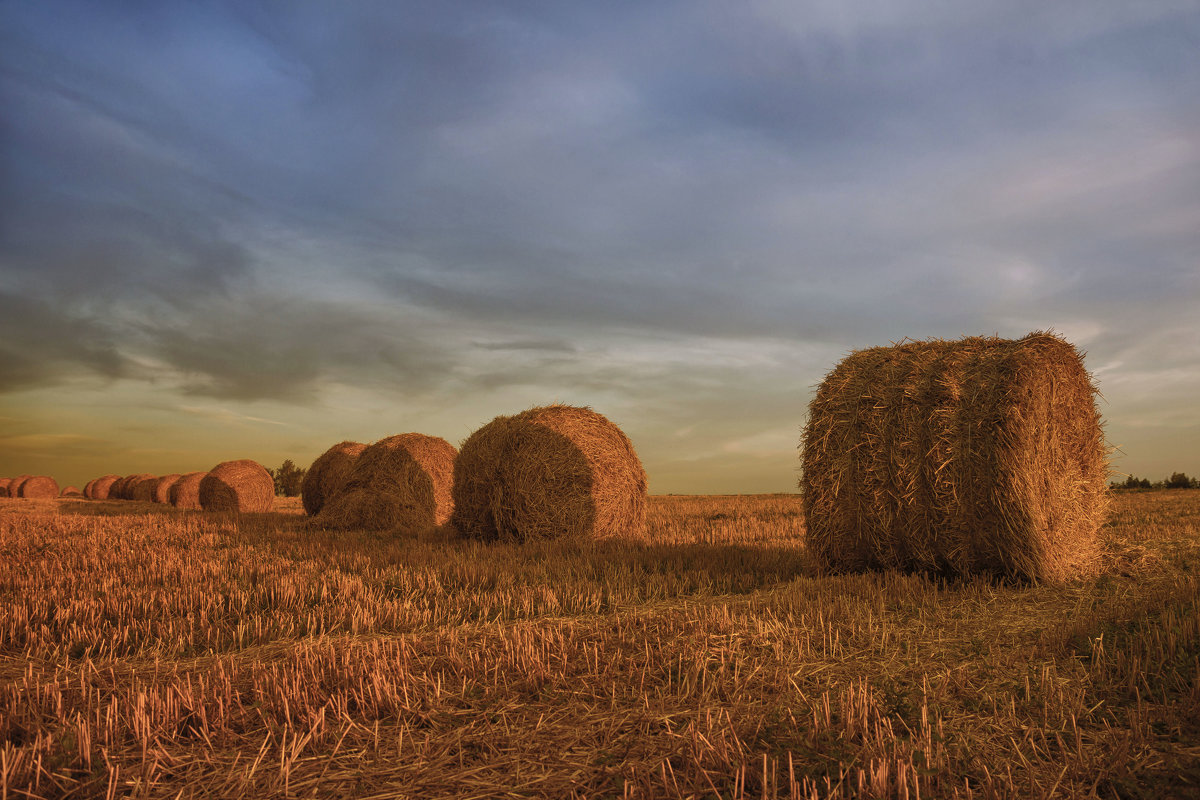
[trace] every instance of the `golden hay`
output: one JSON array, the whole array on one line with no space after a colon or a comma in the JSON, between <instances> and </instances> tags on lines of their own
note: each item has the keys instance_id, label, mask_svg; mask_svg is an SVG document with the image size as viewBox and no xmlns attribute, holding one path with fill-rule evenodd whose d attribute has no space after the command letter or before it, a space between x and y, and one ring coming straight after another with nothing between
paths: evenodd
<instances>
[{"instance_id":1,"label":"golden hay","mask_svg":"<svg viewBox=\"0 0 1200 800\"><path fill-rule=\"evenodd\" d=\"M13 479L7 478L0 478L0 497L9 497L9 486L12 482Z\"/></svg>"},{"instance_id":2,"label":"golden hay","mask_svg":"<svg viewBox=\"0 0 1200 800\"><path fill-rule=\"evenodd\" d=\"M155 484L151 498L153 502L163 504L169 503L169 491L172 484L182 476L177 473L162 476L158 478Z\"/></svg>"},{"instance_id":3,"label":"golden hay","mask_svg":"<svg viewBox=\"0 0 1200 800\"><path fill-rule=\"evenodd\" d=\"M127 487L127 494L129 499L139 502L153 502L155 491L159 477L148 473L147 475L131 480Z\"/></svg>"},{"instance_id":4,"label":"golden hay","mask_svg":"<svg viewBox=\"0 0 1200 800\"><path fill-rule=\"evenodd\" d=\"M119 476L110 474L98 478L93 481L91 485L91 499L105 500L110 498L113 486L119 478Z\"/></svg>"},{"instance_id":5,"label":"golden hay","mask_svg":"<svg viewBox=\"0 0 1200 800\"><path fill-rule=\"evenodd\" d=\"M110 498L115 499L126 500L130 499L129 493L132 482L148 476L145 474L134 474L121 477L112 485L110 492Z\"/></svg>"},{"instance_id":6,"label":"golden hay","mask_svg":"<svg viewBox=\"0 0 1200 800\"><path fill-rule=\"evenodd\" d=\"M252 460L243 459L222 462L207 473L200 481L198 495L201 507L207 511L263 512L272 510L274 505L274 480L264 467Z\"/></svg>"},{"instance_id":7,"label":"golden hay","mask_svg":"<svg viewBox=\"0 0 1200 800\"><path fill-rule=\"evenodd\" d=\"M980 573L1037 580L1064 580L1092 573L1098 566L1097 531L1107 513L1107 451L1095 402L1096 390L1076 348L1053 334L1036 332L1016 341L981 336L955 341L916 341L852 352L825 378L812 402L803 435L803 493L809 550L832 571L897 568L954 576Z\"/></svg>"},{"instance_id":8,"label":"golden hay","mask_svg":"<svg viewBox=\"0 0 1200 800\"><path fill-rule=\"evenodd\" d=\"M638 536L644 532L647 487L645 471L626 434L604 416L586 407L552 405L494 419L465 440L455 466L453 526L468 536L487 540L500 538L521 540L568 536Z\"/></svg>"},{"instance_id":9,"label":"golden hay","mask_svg":"<svg viewBox=\"0 0 1200 800\"><path fill-rule=\"evenodd\" d=\"M330 528L376 530L396 530L403 533L420 534L444 523L449 517L452 503L451 488L457 451L445 439L416 433L405 433L385 438L364 449L355 461L339 491L327 499L317 519L319 524Z\"/></svg>"},{"instance_id":10,"label":"golden hay","mask_svg":"<svg viewBox=\"0 0 1200 800\"><path fill-rule=\"evenodd\" d=\"M367 445L355 442L344 441L334 445L317 458L307 470L301 486L302 503L305 511L309 516L314 516L320 512L327 500L335 495L347 478L355 462Z\"/></svg>"},{"instance_id":11,"label":"golden hay","mask_svg":"<svg viewBox=\"0 0 1200 800\"><path fill-rule=\"evenodd\" d=\"M25 474L21 474L11 479L8 488L8 496L12 498L16 498L20 497L20 486L32 476Z\"/></svg>"},{"instance_id":12,"label":"golden hay","mask_svg":"<svg viewBox=\"0 0 1200 800\"><path fill-rule=\"evenodd\" d=\"M168 498L171 505L177 508L188 509L201 509L199 498L199 487L202 480L207 473L203 472L191 472L181 476L170 484L168 492Z\"/></svg>"},{"instance_id":13,"label":"golden hay","mask_svg":"<svg viewBox=\"0 0 1200 800\"><path fill-rule=\"evenodd\" d=\"M59 488L57 482L49 476L33 476L23 480L19 487L18 496L31 499L55 499L59 493Z\"/></svg>"},{"instance_id":14,"label":"golden hay","mask_svg":"<svg viewBox=\"0 0 1200 800\"><path fill-rule=\"evenodd\" d=\"M76 486L67 486L61 490L58 497L71 498L84 497L83 493Z\"/></svg>"}]
</instances>

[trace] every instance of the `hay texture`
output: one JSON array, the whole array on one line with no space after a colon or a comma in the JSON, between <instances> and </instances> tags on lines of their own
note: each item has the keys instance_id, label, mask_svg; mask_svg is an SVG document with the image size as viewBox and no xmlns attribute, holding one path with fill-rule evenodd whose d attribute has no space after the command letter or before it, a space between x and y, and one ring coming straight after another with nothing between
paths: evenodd
<instances>
[{"instance_id":1,"label":"hay texture","mask_svg":"<svg viewBox=\"0 0 1200 800\"><path fill-rule=\"evenodd\" d=\"M91 492L89 496L93 499L102 500L110 499L110 494L113 486L120 477L116 475L105 475L94 480L91 484Z\"/></svg>"},{"instance_id":2,"label":"hay texture","mask_svg":"<svg viewBox=\"0 0 1200 800\"><path fill-rule=\"evenodd\" d=\"M199 487L202 480L207 473L203 472L193 472L182 475L169 486L168 499L172 506L183 509L201 509L199 498Z\"/></svg>"},{"instance_id":3,"label":"hay texture","mask_svg":"<svg viewBox=\"0 0 1200 800\"><path fill-rule=\"evenodd\" d=\"M812 402L802 441L802 485L809 549L831 571L895 569L961 576L981 573L1010 578L1058 581L1091 574L1098 566L1097 532L1107 512L1107 451L1095 402L1096 390L1078 350L1054 334L1036 332L1016 341L981 336L955 341L916 341L852 352L825 378Z\"/></svg>"},{"instance_id":4,"label":"hay texture","mask_svg":"<svg viewBox=\"0 0 1200 800\"><path fill-rule=\"evenodd\" d=\"M465 535L485 540L502 539L524 540L576 536L582 537L637 536L644 532L647 488L645 471L630 441L616 425L590 408L561 405L551 405L497 418L471 435L463 444L454 473L454 514L450 523Z\"/></svg>"},{"instance_id":5,"label":"hay texture","mask_svg":"<svg viewBox=\"0 0 1200 800\"><path fill-rule=\"evenodd\" d=\"M158 478L155 484L152 497L152 501L156 503L163 504L169 503L169 491L172 484L182 476L179 474L168 474Z\"/></svg>"},{"instance_id":6,"label":"hay texture","mask_svg":"<svg viewBox=\"0 0 1200 800\"><path fill-rule=\"evenodd\" d=\"M32 476L21 482L17 496L30 499L53 499L59 497L59 487L56 481L48 476Z\"/></svg>"},{"instance_id":7,"label":"hay texture","mask_svg":"<svg viewBox=\"0 0 1200 800\"><path fill-rule=\"evenodd\" d=\"M252 460L240 459L221 463L208 472L199 482L198 497L201 507L207 511L263 512L272 510L274 505L274 480L264 467Z\"/></svg>"},{"instance_id":8,"label":"hay texture","mask_svg":"<svg viewBox=\"0 0 1200 800\"><path fill-rule=\"evenodd\" d=\"M158 476L148 474L130 481L127 487L127 492L129 499L139 502L154 502L154 496L158 481Z\"/></svg>"},{"instance_id":9,"label":"hay texture","mask_svg":"<svg viewBox=\"0 0 1200 800\"><path fill-rule=\"evenodd\" d=\"M12 479L8 478L0 478L0 497L9 497L9 486L12 482Z\"/></svg>"},{"instance_id":10,"label":"hay texture","mask_svg":"<svg viewBox=\"0 0 1200 800\"><path fill-rule=\"evenodd\" d=\"M302 503L306 513L311 516L317 515L329 499L335 496L347 479L352 468L360 455L367 446L356 442L344 441L334 445L316 459L308 469L301 484Z\"/></svg>"},{"instance_id":11,"label":"hay texture","mask_svg":"<svg viewBox=\"0 0 1200 800\"><path fill-rule=\"evenodd\" d=\"M316 520L322 526L341 529L392 530L407 534L422 534L448 521L452 506L451 489L457 452L445 439L417 433L406 433L387 437L365 448L357 458L338 492L327 499Z\"/></svg>"}]
</instances>

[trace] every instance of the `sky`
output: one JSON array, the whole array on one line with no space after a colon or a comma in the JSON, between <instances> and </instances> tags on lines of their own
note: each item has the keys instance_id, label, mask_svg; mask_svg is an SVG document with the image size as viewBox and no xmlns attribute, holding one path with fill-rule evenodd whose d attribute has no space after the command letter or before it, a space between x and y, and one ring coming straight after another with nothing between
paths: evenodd
<instances>
[{"instance_id":1,"label":"sky","mask_svg":"<svg viewBox=\"0 0 1200 800\"><path fill-rule=\"evenodd\" d=\"M75 486L104 473L201 471L232 457L306 465L333 443L417 431L459 442L494 417L553 402L592 406L631 437L656 493L795 492L801 426L817 383L850 350L901 340L1054 329L1079 347L1097 381L1117 478L1200 470L1200 0L797 0L609 2L250 2L0 0L0 475L43 473Z\"/></svg>"}]
</instances>

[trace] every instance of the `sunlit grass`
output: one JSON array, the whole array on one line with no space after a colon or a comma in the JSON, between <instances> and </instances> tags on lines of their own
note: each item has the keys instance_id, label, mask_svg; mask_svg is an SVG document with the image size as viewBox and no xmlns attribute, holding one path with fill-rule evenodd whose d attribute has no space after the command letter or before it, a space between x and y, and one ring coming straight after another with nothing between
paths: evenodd
<instances>
[{"instance_id":1,"label":"sunlit grass","mask_svg":"<svg viewBox=\"0 0 1200 800\"><path fill-rule=\"evenodd\" d=\"M652 544L620 541L485 545L432 537L420 541L311 529L293 503L275 514L226 517L131 503L0 501L0 780L7 796L261 797L572 796L708 797L1126 796L1200 792L1200 491L1119 494L1105 537L1109 568L1096 580L1059 586L952 583L895 574L820 576L805 556L801 505L795 496L653 497L648 516Z\"/></svg>"}]
</instances>

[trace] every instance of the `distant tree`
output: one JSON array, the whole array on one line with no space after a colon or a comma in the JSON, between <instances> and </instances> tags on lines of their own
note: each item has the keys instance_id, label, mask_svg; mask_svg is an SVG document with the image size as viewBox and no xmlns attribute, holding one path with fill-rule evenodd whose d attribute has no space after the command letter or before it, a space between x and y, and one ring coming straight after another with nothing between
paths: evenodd
<instances>
[{"instance_id":1,"label":"distant tree","mask_svg":"<svg viewBox=\"0 0 1200 800\"><path fill-rule=\"evenodd\" d=\"M302 482L307 470L302 468L298 468L291 459L286 459L279 468L267 470L274 480L276 495L292 497L299 495Z\"/></svg>"},{"instance_id":2,"label":"distant tree","mask_svg":"<svg viewBox=\"0 0 1200 800\"><path fill-rule=\"evenodd\" d=\"M1164 488L1191 488L1195 485L1193 480L1188 477L1185 473L1180 472L1176 472L1164 481Z\"/></svg>"}]
</instances>

